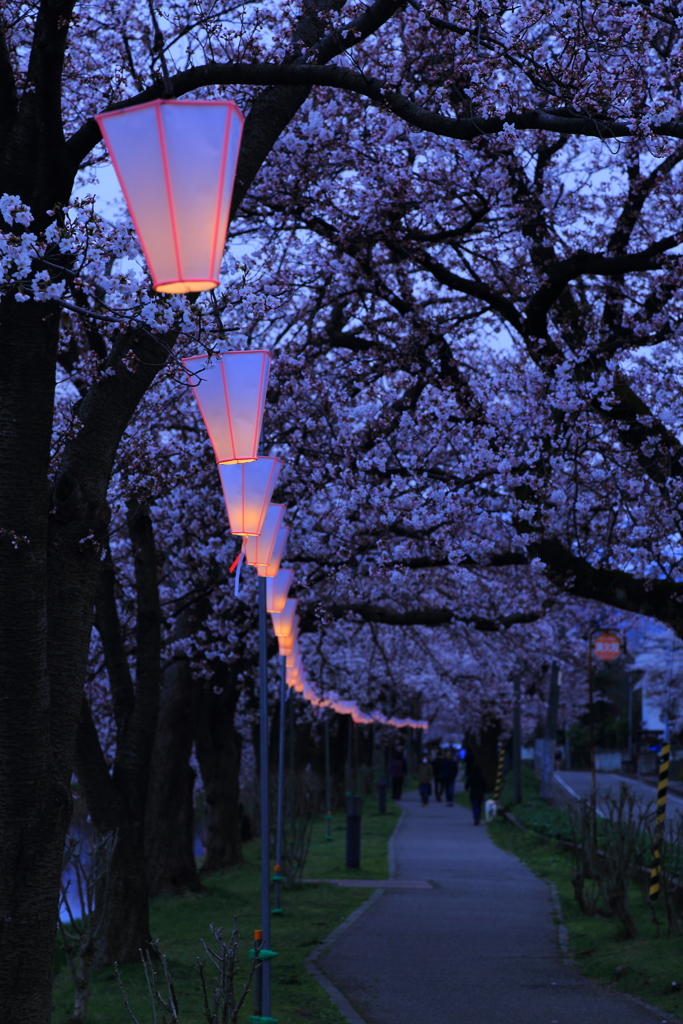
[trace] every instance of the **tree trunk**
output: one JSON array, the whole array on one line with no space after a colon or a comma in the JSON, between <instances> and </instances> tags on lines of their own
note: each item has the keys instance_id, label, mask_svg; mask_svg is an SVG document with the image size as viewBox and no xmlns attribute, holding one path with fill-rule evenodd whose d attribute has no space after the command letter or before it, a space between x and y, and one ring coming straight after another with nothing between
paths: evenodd
<instances>
[{"instance_id":1,"label":"tree trunk","mask_svg":"<svg viewBox=\"0 0 683 1024\"><path fill-rule=\"evenodd\" d=\"M150 772L145 829L145 848L150 894L179 894L186 891L199 892L201 888L194 852L194 785L196 774L189 763L196 724L199 687L193 678L189 663L184 660L170 665L164 673L158 722Z\"/></svg>"},{"instance_id":2,"label":"tree trunk","mask_svg":"<svg viewBox=\"0 0 683 1024\"><path fill-rule=\"evenodd\" d=\"M4 1024L30 1024L49 1021L51 1010L51 984L63 846L72 810L70 749L76 724L52 719L54 699L62 712L68 707L71 693L55 693L48 663L47 566L48 533L46 512L49 505L47 473L54 390L54 353L57 341L56 316L45 304L18 304L10 294L0 305L1 369L0 374L0 649L0 1018ZM62 642L75 658L76 670L85 669L83 656L89 625L87 614Z\"/></svg>"},{"instance_id":3,"label":"tree trunk","mask_svg":"<svg viewBox=\"0 0 683 1024\"><path fill-rule=\"evenodd\" d=\"M201 871L202 875L225 869L242 861L239 806L239 779L242 739L234 724L234 719L239 693L234 669L221 665L210 681L205 684L200 697L197 717L196 750L201 772L208 818L206 856Z\"/></svg>"},{"instance_id":4,"label":"tree trunk","mask_svg":"<svg viewBox=\"0 0 683 1024\"><path fill-rule=\"evenodd\" d=\"M111 775L107 768L88 704L84 697L82 717L78 732L76 766L90 814L97 830L102 834L114 832L117 838L106 885L106 897L103 888L98 889L97 898L107 900L101 927L94 939L94 965L138 960L138 949L146 949L151 940L149 924L149 894L146 875L144 851L144 823L139 800L130 799L125 775L115 769Z\"/></svg>"}]
</instances>

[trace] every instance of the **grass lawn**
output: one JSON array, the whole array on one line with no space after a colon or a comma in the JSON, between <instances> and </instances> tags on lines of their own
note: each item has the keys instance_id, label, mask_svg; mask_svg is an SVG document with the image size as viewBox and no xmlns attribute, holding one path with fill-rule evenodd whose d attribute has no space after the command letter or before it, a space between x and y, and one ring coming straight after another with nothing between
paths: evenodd
<instances>
[{"instance_id":1,"label":"grass lawn","mask_svg":"<svg viewBox=\"0 0 683 1024\"><path fill-rule=\"evenodd\" d=\"M210 940L209 924L222 925L227 934L235 916L244 942L244 960L255 927L259 926L260 873L258 841L245 844L245 863L229 871L206 879L202 894L173 898L158 898L152 902L151 931L168 957L176 989L181 1024L204 1024L195 972L196 959L202 952L199 939ZM283 916L272 918L272 946L279 954L272 967L272 1013L283 1024L305 1024L312 1021L341 1024L344 1019L304 968L304 957L370 895L372 890L339 888L322 883L283 891ZM345 814L339 811L332 821L332 841L325 841L325 821L321 817L315 824L305 877L324 878L386 878L388 874L387 845L401 811L389 800L386 815L377 814L375 798L365 800L362 823L360 871L345 869ZM113 969L104 969L94 973L88 1024L131 1024L123 1006ZM151 1024L152 1016L146 996L141 965L129 963L120 969L131 1006L141 1024ZM53 1024L66 1024L73 1004L73 992L67 966L63 966L57 975L54 992ZM246 1022L253 1011L249 994L239 1020Z\"/></svg>"},{"instance_id":2,"label":"grass lawn","mask_svg":"<svg viewBox=\"0 0 683 1024\"><path fill-rule=\"evenodd\" d=\"M564 920L568 930L570 951L581 971L587 976L616 990L633 995L661 1008L667 1014L683 1017L683 992L672 991L672 983L683 985L683 944L680 937L666 935L665 911L660 902L656 907L660 920L660 934L658 938L651 911L640 886L631 885L630 907L637 929L636 938L620 941L615 938L616 924L614 920L583 915L575 902L572 885L572 856L553 839L523 832L504 820L500 819L488 826L490 836L500 847L515 855L539 876L555 886L558 892ZM530 827L542 831L555 828L561 833L562 817L558 809L538 805L531 780L525 777L525 806L513 807L515 816Z\"/></svg>"}]
</instances>

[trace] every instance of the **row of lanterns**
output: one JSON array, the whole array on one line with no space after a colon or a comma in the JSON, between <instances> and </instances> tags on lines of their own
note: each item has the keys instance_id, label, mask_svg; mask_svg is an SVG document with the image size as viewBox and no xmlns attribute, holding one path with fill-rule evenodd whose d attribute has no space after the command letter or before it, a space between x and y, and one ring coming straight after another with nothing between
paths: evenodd
<instances>
[{"instance_id":1,"label":"row of lanterns","mask_svg":"<svg viewBox=\"0 0 683 1024\"><path fill-rule=\"evenodd\" d=\"M280 459L258 455L271 355L264 351L229 352L209 362L206 355L185 358L183 362L214 448L232 534L243 538L243 552L247 562L255 568L259 576L266 577L266 609L270 613L280 655L286 658L286 682L315 706L353 715L354 722L427 729L427 721L387 717L378 712L368 715L353 701L342 700L335 695L320 696L306 676L299 644L299 619L296 600L288 596L293 578L293 569L280 568L289 533L284 521L286 505L270 502L281 468Z\"/></svg>"},{"instance_id":2,"label":"row of lanterns","mask_svg":"<svg viewBox=\"0 0 683 1024\"><path fill-rule=\"evenodd\" d=\"M156 291L170 294L197 293L218 286L243 127L243 115L231 101L192 101L159 100L95 115L121 186ZM242 556L259 574L259 658L260 756L262 766L268 760L268 712L266 611L270 613L284 663L280 699L284 701L285 683L313 701L353 715L356 722L368 720L354 702L320 699L306 677L298 641L297 601L288 596L294 572L280 567L290 530L284 525L285 506L271 501L281 468L280 459L258 455L271 358L266 351L230 352L214 359L202 355L186 358L183 362L213 446L232 533L242 539ZM269 844L261 844L261 955L270 956ZM259 1007L252 1021L270 1021L270 967L266 956L262 966ZM261 835L268 835L268 772L261 772ZM282 832L282 787L278 789L277 856ZM391 720L390 724L422 726L409 720ZM282 732L279 755L282 768Z\"/></svg>"},{"instance_id":3,"label":"row of lanterns","mask_svg":"<svg viewBox=\"0 0 683 1024\"><path fill-rule=\"evenodd\" d=\"M192 293L218 286L244 121L244 117L232 101L165 99L95 115L117 175L156 290L168 293ZM366 714L354 703L332 697L320 698L306 679L298 643L298 620L295 600L288 598L293 571L279 569L289 532L284 523L285 505L270 503L282 464L279 459L258 455L271 359L266 351L232 352L210 363L204 354L183 360L213 446L227 508L231 533L242 538L245 558L267 582L267 609L271 615L281 654L287 658L287 682L315 704L353 715L355 721L385 722L398 728L408 726L426 729L426 723Z\"/></svg>"}]
</instances>

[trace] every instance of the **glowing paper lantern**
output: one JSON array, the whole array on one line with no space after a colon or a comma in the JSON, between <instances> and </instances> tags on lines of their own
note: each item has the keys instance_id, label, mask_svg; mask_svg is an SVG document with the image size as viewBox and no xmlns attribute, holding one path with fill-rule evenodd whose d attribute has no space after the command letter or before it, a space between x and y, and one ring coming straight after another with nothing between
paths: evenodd
<instances>
[{"instance_id":1,"label":"glowing paper lantern","mask_svg":"<svg viewBox=\"0 0 683 1024\"><path fill-rule=\"evenodd\" d=\"M281 528L286 506L281 504L270 504L267 509L262 529L260 535L251 537L246 541L245 552L247 562L258 569L267 568Z\"/></svg>"},{"instance_id":2,"label":"glowing paper lantern","mask_svg":"<svg viewBox=\"0 0 683 1024\"><path fill-rule=\"evenodd\" d=\"M207 355L192 356L182 360L213 446L217 463L249 462L257 458L263 418L271 358L267 352L256 350L247 352L228 352L210 361Z\"/></svg>"},{"instance_id":3,"label":"glowing paper lantern","mask_svg":"<svg viewBox=\"0 0 683 1024\"><path fill-rule=\"evenodd\" d=\"M113 164L151 274L155 291L175 293L198 292L217 287L227 230L234 180L242 134L243 116L232 101L156 100L143 104L95 116Z\"/></svg>"},{"instance_id":4,"label":"glowing paper lantern","mask_svg":"<svg viewBox=\"0 0 683 1024\"><path fill-rule=\"evenodd\" d=\"M299 617L295 616L291 632L286 636L278 637L279 651L280 655L288 656L298 640L298 631Z\"/></svg>"},{"instance_id":5,"label":"glowing paper lantern","mask_svg":"<svg viewBox=\"0 0 683 1024\"><path fill-rule=\"evenodd\" d=\"M240 464L219 464L219 471L232 534L250 537L257 536L261 533L268 508L281 466L281 462L278 458L264 457L251 462Z\"/></svg>"},{"instance_id":6,"label":"glowing paper lantern","mask_svg":"<svg viewBox=\"0 0 683 1024\"><path fill-rule=\"evenodd\" d=\"M298 639L295 639L290 652L286 657L286 666L289 668L295 668L300 658L300 654L298 644Z\"/></svg>"},{"instance_id":7,"label":"glowing paper lantern","mask_svg":"<svg viewBox=\"0 0 683 1024\"><path fill-rule=\"evenodd\" d=\"M291 633L296 612L297 603L296 599L288 598L285 603L285 607L281 613L276 613L271 616L272 619L274 632L277 637L286 636Z\"/></svg>"},{"instance_id":8,"label":"glowing paper lantern","mask_svg":"<svg viewBox=\"0 0 683 1024\"><path fill-rule=\"evenodd\" d=\"M290 534L290 529L282 525L279 528L275 541L270 559L266 565L258 566L257 571L258 575L263 577L270 578L277 576L286 545Z\"/></svg>"},{"instance_id":9,"label":"glowing paper lantern","mask_svg":"<svg viewBox=\"0 0 683 1024\"><path fill-rule=\"evenodd\" d=\"M280 569L275 576L267 580L266 591L267 613L279 613L283 610L293 578L293 569Z\"/></svg>"}]
</instances>

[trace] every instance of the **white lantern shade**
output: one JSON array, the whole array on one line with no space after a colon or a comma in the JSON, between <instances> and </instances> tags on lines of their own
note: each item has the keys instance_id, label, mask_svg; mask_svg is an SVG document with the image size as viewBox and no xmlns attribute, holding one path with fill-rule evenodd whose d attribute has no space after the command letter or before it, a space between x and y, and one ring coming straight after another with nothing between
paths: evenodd
<instances>
[{"instance_id":1,"label":"white lantern shade","mask_svg":"<svg viewBox=\"0 0 683 1024\"><path fill-rule=\"evenodd\" d=\"M232 101L172 100L155 101L97 115L96 119L114 167L151 274L155 291L174 293L197 292L217 287L225 243L233 188L242 134L243 116Z\"/></svg>"},{"instance_id":2,"label":"white lantern shade","mask_svg":"<svg viewBox=\"0 0 683 1024\"><path fill-rule=\"evenodd\" d=\"M281 462L278 458L264 457L251 462L239 464L219 464L219 469L229 521L231 533L247 537L258 536L261 532L281 467Z\"/></svg>"},{"instance_id":3,"label":"white lantern shade","mask_svg":"<svg viewBox=\"0 0 683 1024\"><path fill-rule=\"evenodd\" d=\"M290 669L295 667L300 656L298 642L298 638L295 638L290 653L286 657L286 664Z\"/></svg>"},{"instance_id":4,"label":"white lantern shade","mask_svg":"<svg viewBox=\"0 0 683 1024\"><path fill-rule=\"evenodd\" d=\"M207 355L192 356L182 360L212 443L217 463L236 463L252 461L257 458L262 426L271 359L267 351L256 350L245 352L229 352L210 360Z\"/></svg>"},{"instance_id":5,"label":"white lantern shade","mask_svg":"<svg viewBox=\"0 0 683 1024\"><path fill-rule=\"evenodd\" d=\"M285 656L289 655L291 652L298 639L298 633L299 617L295 615L291 631L288 635L278 637L279 653Z\"/></svg>"},{"instance_id":6,"label":"white lantern shade","mask_svg":"<svg viewBox=\"0 0 683 1024\"><path fill-rule=\"evenodd\" d=\"M278 532L270 559L267 565L257 567L257 575L267 578L275 577L279 571L280 563L283 556L290 533L289 527L281 525Z\"/></svg>"},{"instance_id":7,"label":"white lantern shade","mask_svg":"<svg viewBox=\"0 0 683 1024\"><path fill-rule=\"evenodd\" d=\"M293 578L293 569L279 569L276 575L267 579L266 590L266 607L268 613L280 613L284 608L285 604Z\"/></svg>"},{"instance_id":8,"label":"white lantern shade","mask_svg":"<svg viewBox=\"0 0 683 1024\"><path fill-rule=\"evenodd\" d=\"M297 605L297 599L288 598L285 603L284 610L280 613L275 613L271 615L274 632L277 637L289 635L292 631Z\"/></svg>"},{"instance_id":9,"label":"white lantern shade","mask_svg":"<svg viewBox=\"0 0 683 1024\"><path fill-rule=\"evenodd\" d=\"M286 682L288 687L292 687L296 688L296 684L299 682L300 674L298 668L286 669Z\"/></svg>"},{"instance_id":10,"label":"white lantern shade","mask_svg":"<svg viewBox=\"0 0 683 1024\"><path fill-rule=\"evenodd\" d=\"M245 550L245 556L248 563L258 569L267 568L275 546L282 523L286 509L285 505L271 503L267 509L261 533L257 536L252 536L246 541Z\"/></svg>"}]
</instances>

